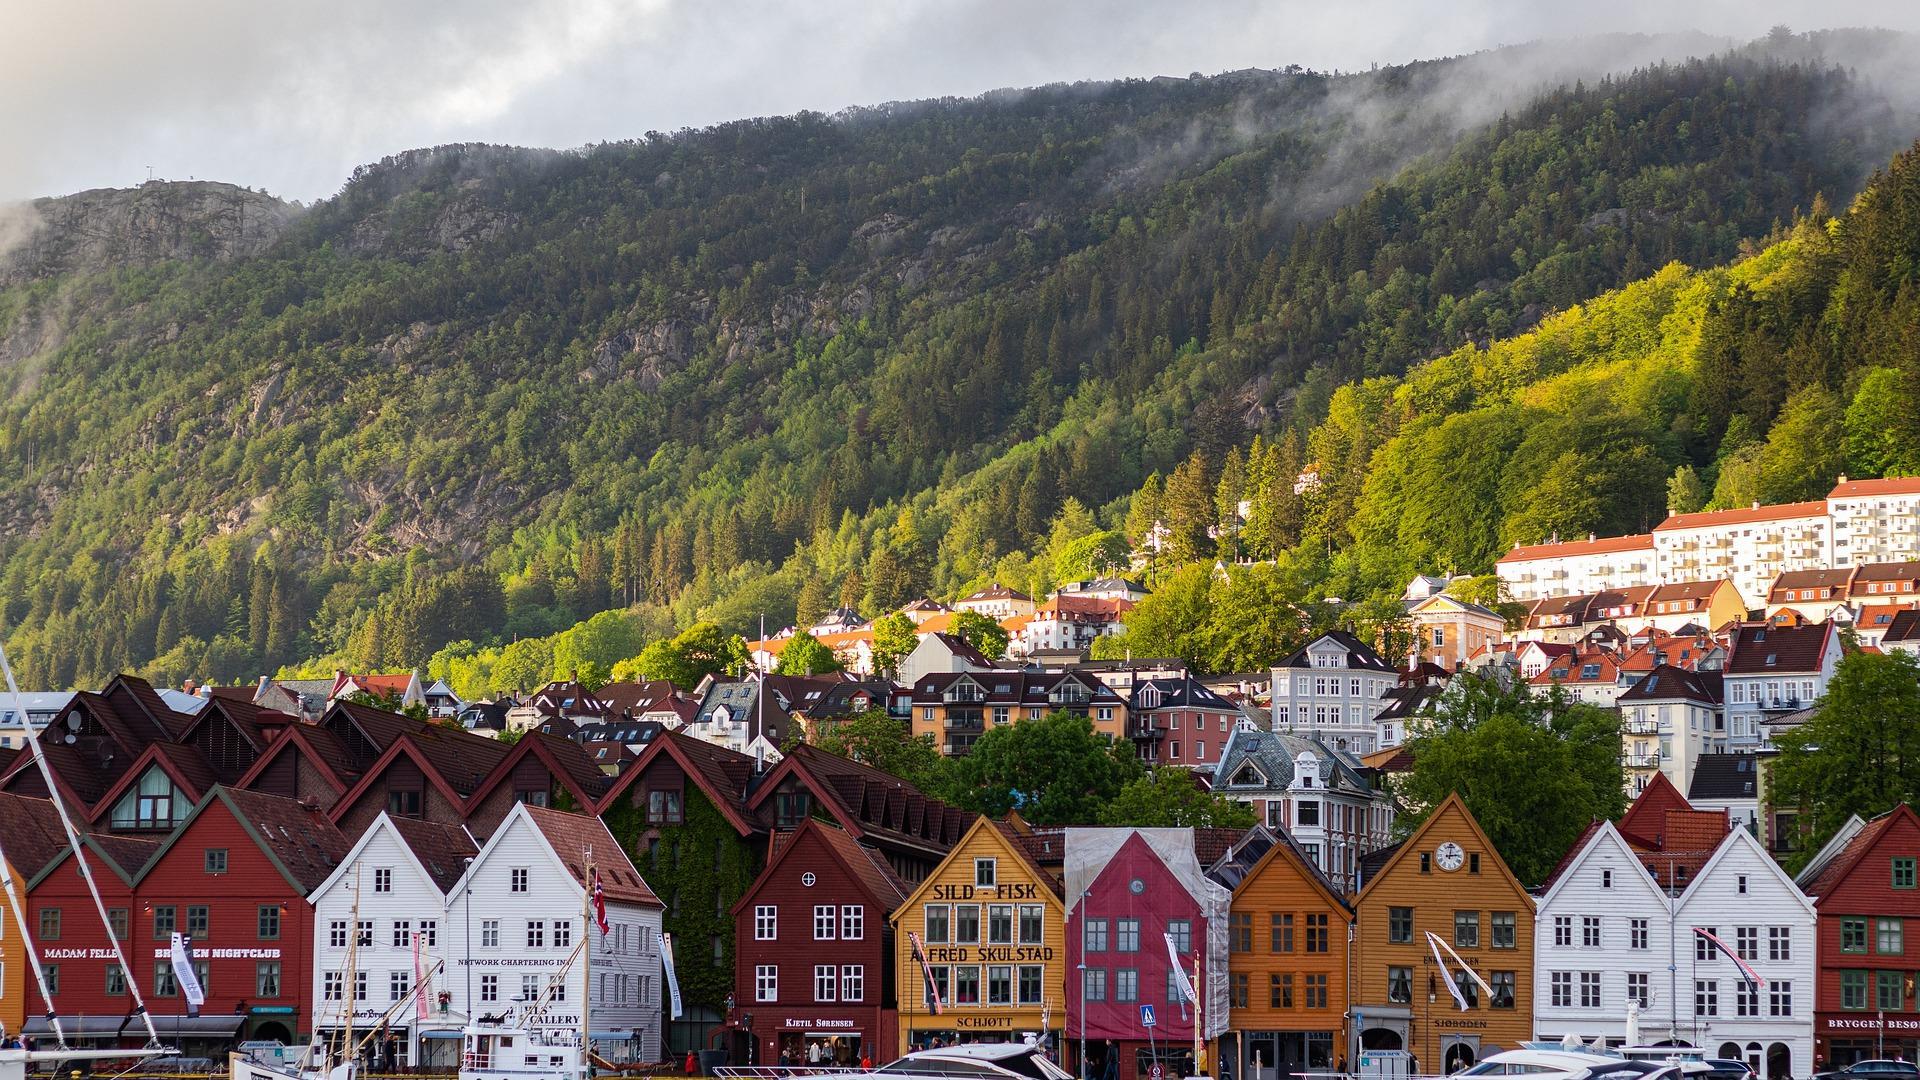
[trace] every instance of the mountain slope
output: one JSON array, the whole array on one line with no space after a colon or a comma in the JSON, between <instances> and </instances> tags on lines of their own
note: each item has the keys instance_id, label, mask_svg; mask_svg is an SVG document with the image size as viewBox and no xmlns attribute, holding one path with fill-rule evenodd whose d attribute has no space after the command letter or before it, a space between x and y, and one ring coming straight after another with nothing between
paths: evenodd
<instances>
[{"instance_id":1,"label":"mountain slope","mask_svg":"<svg viewBox=\"0 0 1920 1080\"><path fill-rule=\"evenodd\" d=\"M1552 92L1369 189L1365 180L1442 141L1453 128L1431 110L1446 64L1338 79L1301 72L1059 88L858 113L755 121L566 154L458 146L406 154L361 171L261 257L34 279L0 293L1 369L2 519L0 609L35 683L60 686L161 657L153 674L227 677L322 652L373 665L418 663L445 641L545 633L616 602L671 607L671 618L787 619L805 581L874 607L992 572L1006 555L1044 539L1065 498L1102 506L1197 446L1215 454L1278 417L1316 415L1340 383L1510 330L1674 259L1713 265L1820 193L1844 198L1902 132L1880 93L1839 68L1738 56L1664 67Z\"/></svg>"}]
</instances>

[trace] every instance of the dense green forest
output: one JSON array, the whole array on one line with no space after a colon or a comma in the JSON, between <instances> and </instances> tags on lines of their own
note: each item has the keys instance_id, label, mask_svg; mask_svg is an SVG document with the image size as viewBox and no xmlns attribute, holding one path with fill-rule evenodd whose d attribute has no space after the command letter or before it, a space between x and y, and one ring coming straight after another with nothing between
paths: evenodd
<instances>
[{"instance_id":1,"label":"dense green forest","mask_svg":"<svg viewBox=\"0 0 1920 1080\"><path fill-rule=\"evenodd\" d=\"M1169 562L1214 555L1205 527L1230 497L1292 491L1275 479L1315 464L1323 485L1304 499L1257 497L1254 521L1227 529L1228 554L1278 558L1262 595L1378 596L1412 568L1482 570L1506 542L1638 522L1660 512L1670 481L1721 502L1807 483L1826 463L1785 462L1772 434L1911 392L1911 202L1826 220L1913 131L1873 82L1831 62L1785 61L1759 48L1557 88L1461 134L1424 113L1450 70L1443 62L1337 77L1302 71L1080 86L738 123L560 154L465 145L408 153L363 169L263 256L227 264L170 263L34 280L0 292L0 339L41 343L0 368L0 618L31 684L95 684L115 670L227 679L305 660L386 667L467 662L468 686L512 684L489 673L502 644L554 634L609 607L625 611L533 651L563 668L585 634L625 654L703 619L738 632L848 602L870 613L995 577L1037 587L1105 564L1156 515L1173 528ZM1913 441L1904 435L1859 450L1886 470ZM1686 271L1730 263L1771 233L1781 244L1728 270Z\"/></svg>"}]
</instances>

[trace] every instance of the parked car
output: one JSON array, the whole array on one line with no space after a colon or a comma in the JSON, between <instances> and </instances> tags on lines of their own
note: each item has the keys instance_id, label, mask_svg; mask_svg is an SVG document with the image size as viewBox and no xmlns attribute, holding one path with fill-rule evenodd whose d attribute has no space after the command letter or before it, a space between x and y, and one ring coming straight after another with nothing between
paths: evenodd
<instances>
[{"instance_id":1,"label":"parked car","mask_svg":"<svg viewBox=\"0 0 1920 1080\"><path fill-rule=\"evenodd\" d=\"M1883 1059L1868 1059L1859 1061L1840 1069L1816 1073L1814 1080L1920 1080L1920 1069L1915 1063L1901 1060Z\"/></svg>"}]
</instances>

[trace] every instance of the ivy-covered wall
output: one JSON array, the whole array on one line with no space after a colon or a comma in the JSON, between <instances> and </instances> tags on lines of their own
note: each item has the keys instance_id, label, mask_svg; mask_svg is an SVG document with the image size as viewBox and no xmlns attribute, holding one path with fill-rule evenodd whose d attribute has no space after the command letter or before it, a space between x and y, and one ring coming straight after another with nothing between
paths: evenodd
<instances>
[{"instance_id":1,"label":"ivy-covered wall","mask_svg":"<svg viewBox=\"0 0 1920 1080\"><path fill-rule=\"evenodd\" d=\"M700 789L689 783L684 792L684 823L676 826L648 827L643 809L626 800L602 814L609 831L632 856L645 881L665 905L664 928L673 937L677 975L685 1005L721 1010L733 986L734 962L732 907L757 878L762 861L758 846L740 835Z\"/></svg>"}]
</instances>

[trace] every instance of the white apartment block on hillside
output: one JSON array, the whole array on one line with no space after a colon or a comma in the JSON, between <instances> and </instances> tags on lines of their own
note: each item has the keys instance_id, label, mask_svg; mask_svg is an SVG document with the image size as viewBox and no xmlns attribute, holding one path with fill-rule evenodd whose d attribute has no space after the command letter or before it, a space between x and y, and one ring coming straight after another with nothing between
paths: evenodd
<instances>
[{"instance_id":1,"label":"white apartment block on hillside","mask_svg":"<svg viewBox=\"0 0 1920 1080\"><path fill-rule=\"evenodd\" d=\"M1398 670L1369 646L1348 632L1335 630L1322 635L1280 662L1272 671L1272 730L1307 735L1335 750L1360 756L1383 746L1384 736L1378 716L1393 701L1386 694L1398 685Z\"/></svg>"},{"instance_id":2,"label":"white apartment block on hillside","mask_svg":"<svg viewBox=\"0 0 1920 1080\"><path fill-rule=\"evenodd\" d=\"M1843 476L1823 500L1669 516L1649 533L1515 547L1500 557L1495 568L1508 599L1520 601L1682 581L1731 579L1742 596L1756 602L1766 597L1781 573L1920 559L1920 477L1850 480Z\"/></svg>"}]
</instances>

